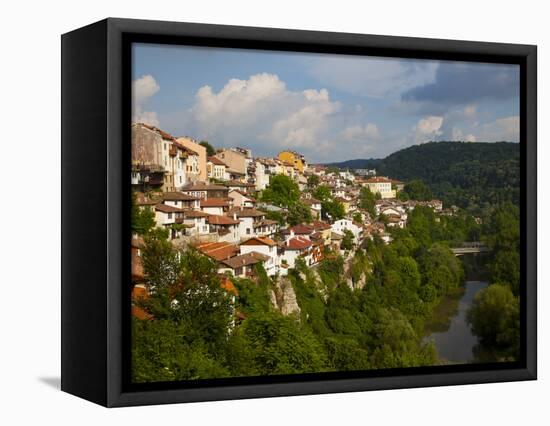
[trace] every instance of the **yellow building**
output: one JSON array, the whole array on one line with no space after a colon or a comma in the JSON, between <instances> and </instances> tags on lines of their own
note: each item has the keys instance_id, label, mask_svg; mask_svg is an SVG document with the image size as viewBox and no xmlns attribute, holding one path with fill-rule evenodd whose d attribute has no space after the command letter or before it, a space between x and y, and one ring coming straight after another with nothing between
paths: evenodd
<instances>
[{"instance_id":1,"label":"yellow building","mask_svg":"<svg viewBox=\"0 0 550 426\"><path fill-rule=\"evenodd\" d=\"M278 154L278 158L281 162L289 164L293 164L294 168L303 174L305 168L307 168L307 164L303 155L299 154L296 152L288 150L284 150L286 151L282 151Z\"/></svg>"}]
</instances>

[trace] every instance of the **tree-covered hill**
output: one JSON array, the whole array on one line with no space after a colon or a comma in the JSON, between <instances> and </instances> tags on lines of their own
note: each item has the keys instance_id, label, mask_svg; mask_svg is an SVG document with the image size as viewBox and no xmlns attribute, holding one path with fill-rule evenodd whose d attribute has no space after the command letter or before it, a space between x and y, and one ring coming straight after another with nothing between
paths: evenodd
<instances>
[{"instance_id":1,"label":"tree-covered hill","mask_svg":"<svg viewBox=\"0 0 550 426\"><path fill-rule=\"evenodd\" d=\"M325 165L335 167L342 169L376 169L381 160L379 159L369 158L371 159L356 159L348 160L336 163L329 163Z\"/></svg>"},{"instance_id":2,"label":"tree-covered hill","mask_svg":"<svg viewBox=\"0 0 550 426\"><path fill-rule=\"evenodd\" d=\"M432 142L410 147L391 154L380 162L377 169L378 174L406 181L420 179L428 184L435 196L443 200L447 205L454 204L460 207L482 208L487 204L498 204L508 201L519 204L520 163L520 144L503 142L494 143Z\"/></svg>"}]
</instances>

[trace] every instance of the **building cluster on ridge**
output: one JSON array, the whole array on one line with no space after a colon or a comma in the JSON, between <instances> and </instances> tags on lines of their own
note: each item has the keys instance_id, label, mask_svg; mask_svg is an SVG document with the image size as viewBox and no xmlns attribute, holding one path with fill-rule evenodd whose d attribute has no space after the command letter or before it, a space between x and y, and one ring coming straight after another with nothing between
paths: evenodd
<instances>
[{"instance_id":1,"label":"building cluster on ridge","mask_svg":"<svg viewBox=\"0 0 550 426\"><path fill-rule=\"evenodd\" d=\"M329 253L339 252L345 235L353 234L353 246L359 246L364 239L378 235L387 243L391 239L386 227L406 227L408 212L420 203L441 212L441 201L434 200L429 202L401 201L395 197L403 187L403 183L386 177L374 176L375 172L370 170L360 175L346 171L336 171L321 165L310 165L302 154L288 150L281 151L274 159L253 157L251 150L244 148L219 148L214 155L208 156L206 148L190 137L175 137L155 127L136 122L132 126L132 158L131 181L135 197L135 209L152 209L156 227L167 229L170 241L178 248L194 247L217 263L219 273L240 277L252 276L257 263L262 263L269 276L286 275L300 257L309 267L317 264ZM300 201L311 209L312 222L283 227L275 220L269 218L272 211L285 215L285 208L258 201L257 195L269 186L271 177L284 174L296 182L302 193ZM341 203L346 217L336 220L322 220L322 202L314 198L307 189L308 177L316 175L320 183L329 188L333 199ZM374 193L381 194L375 205L377 217L373 217L358 206L361 187L367 187ZM143 279L140 257L143 239L135 234L132 239L133 273L134 284Z\"/></svg>"}]
</instances>

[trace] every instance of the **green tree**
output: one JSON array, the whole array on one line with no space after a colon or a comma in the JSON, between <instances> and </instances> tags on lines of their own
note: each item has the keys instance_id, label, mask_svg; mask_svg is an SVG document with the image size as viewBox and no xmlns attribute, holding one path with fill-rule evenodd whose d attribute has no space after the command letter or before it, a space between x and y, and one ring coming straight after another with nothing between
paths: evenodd
<instances>
[{"instance_id":1,"label":"green tree","mask_svg":"<svg viewBox=\"0 0 550 426\"><path fill-rule=\"evenodd\" d=\"M263 201L272 203L278 206L289 207L295 204L300 199L300 191L298 185L289 177L285 175L277 175L272 177L271 177L269 186L261 193L261 200Z\"/></svg>"},{"instance_id":2,"label":"green tree","mask_svg":"<svg viewBox=\"0 0 550 426\"><path fill-rule=\"evenodd\" d=\"M346 250L350 250L353 248L354 242L354 236L353 234L350 230L346 229L344 231L344 235L341 244L341 249Z\"/></svg>"},{"instance_id":3,"label":"green tree","mask_svg":"<svg viewBox=\"0 0 550 426\"><path fill-rule=\"evenodd\" d=\"M319 177L317 175L313 174L307 178L307 187L311 190L315 188L319 185L320 181Z\"/></svg>"},{"instance_id":4,"label":"green tree","mask_svg":"<svg viewBox=\"0 0 550 426\"><path fill-rule=\"evenodd\" d=\"M515 297L510 289L507 285L497 284L493 284L488 287L478 292L475 297L471 307L467 314L467 319L472 327L472 331L486 343L507 349L507 354L517 359L519 353L519 339L520 335L519 312L519 299Z\"/></svg>"},{"instance_id":5,"label":"green tree","mask_svg":"<svg viewBox=\"0 0 550 426\"><path fill-rule=\"evenodd\" d=\"M168 286L176 282L180 273L180 264L177 253L170 241L167 240L167 231L163 229L155 229L154 232L150 232L144 239L145 243L142 253L142 262L144 271L147 278L147 284L150 289L155 289L156 292L167 290Z\"/></svg>"},{"instance_id":6,"label":"green tree","mask_svg":"<svg viewBox=\"0 0 550 426\"><path fill-rule=\"evenodd\" d=\"M482 238L492 251L492 256L489 264L489 268L491 275L491 281L508 284L516 296L519 294L520 282L520 233L519 208L511 203L504 203L496 208L488 217L482 231L483 235Z\"/></svg>"},{"instance_id":7,"label":"green tree","mask_svg":"<svg viewBox=\"0 0 550 426\"><path fill-rule=\"evenodd\" d=\"M314 372L320 372L327 369L327 360L324 348L315 338L311 331L299 324L296 320L274 313L253 315L242 324L237 330L231 340L240 341L236 346L241 348L240 354L246 359L246 371L260 375L287 374L294 374ZM242 347L247 347L246 353L242 352Z\"/></svg>"},{"instance_id":8,"label":"green tree","mask_svg":"<svg viewBox=\"0 0 550 426\"><path fill-rule=\"evenodd\" d=\"M284 226L286 225L286 221L285 216L282 212L278 211L267 211L266 214L266 218L268 219L277 221L280 226Z\"/></svg>"},{"instance_id":9,"label":"green tree","mask_svg":"<svg viewBox=\"0 0 550 426\"><path fill-rule=\"evenodd\" d=\"M334 221L345 218L345 210L344 206L341 202L337 201L326 201L321 203L322 211L322 217L327 220Z\"/></svg>"},{"instance_id":10,"label":"green tree","mask_svg":"<svg viewBox=\"0 0 550 426\"><path fill-rule=\"evenodd\" d=\"M426 201L433 199L433 196L428 186L421 180L416 179L409 182L405 185L404 190L408 197L413 200Z\"/></svg>"},{"instance_id":11,"label":"green tree","mask_svg":"<svg viewBox=\"0 0 550 426\"><path fill-rule=\"evenodd\" d=\"M200 145L206 148L206 152L207 156L213 156L216 154L216 150L214 148L208 141L204 140L202 141L200 141L199 144Z\"/></svg>"},{"instance_id":12,"label":"green tree","mask_svg":"<svg viewBox=\"0 0 550 426\"><path fill-rule=\"evenodd\" d=\"M363 218L360 212L355 212L352 216L353 221L362 224L363 222Z\"/></svg>"},{"instance_id":13,"label":"green tree","mask_svg":"<svg viewBox=\"0 0 550 426\"><path fill-rule=\"evenodd\" d=\"M131 219L131 226L132 232L140 235L144 235L148 233L155 225L155 213L149 206L141 207L136 206L136 194L132 192Z\"/></svg>"},{"instance_id":14,"label":"green tree","mask_svg":"<svg viewBox=\"0 0 550 426\"><path fill-rule=\"evenodd\" d=\"M133 318L132 327L132 380L136 383L184 380L195 380L224 377L229 375L229 371L219 362L219 357L209 353L203 341L188 343L186 338L189 327L167 320L158 320L144 321Z\"/></svg>"},{"instance_id":15,"label":"green tree","mask_svg":"<svg viewBox=\"0 0 550 426\"><path fill-rule=\"evenodd\" d=\"M333 199L331 190L328 186L324 185L319 185L313 192L313 196L320 201L323 202L331 201Z\"/></svg>"},{"instance_id":16,"label":"green tree","mask_svg":"<svg viewBox=\"0 0 550 426\"><path fill-rule=\"evenodd\" d=\"M308 223L312 221L312 217L311 210L307 205L301 202L297 202L288 208L287 221L289 225L293 226L297 224L304 223Z\"/></svg>"},{"instance_id":17,"label":"green tree","mask_svg":"<svg viewBox=\"0 0 550 426\"><path fill-rule=\"evenodd\" d=\"M359 200L359 208L367 210L372 219L376 216L376 210L375 205L376 199L376 195L370 191L369 187L362 187L360 191Z\"/></svg>"}]
</instances>

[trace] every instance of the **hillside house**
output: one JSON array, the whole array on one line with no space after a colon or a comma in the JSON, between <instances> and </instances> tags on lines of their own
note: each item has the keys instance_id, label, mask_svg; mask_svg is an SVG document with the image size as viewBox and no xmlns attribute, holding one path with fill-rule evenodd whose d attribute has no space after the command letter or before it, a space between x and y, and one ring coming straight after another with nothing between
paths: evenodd
<instances>
[{"instance_id":1,"label":"hillside house","mask_svg":"<svg viewBox=\"0 0 550 426\"><path fill-rule=\"evenodd\" d=\"M279 270L279 257L276 242L267 237L253 237L240 244L240 255L255 252L268 256L269 259L264 262L264 267L269 277L275 275Z\"/></svg>"}]
</instances>

